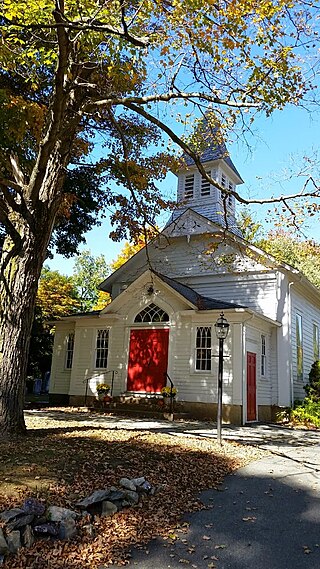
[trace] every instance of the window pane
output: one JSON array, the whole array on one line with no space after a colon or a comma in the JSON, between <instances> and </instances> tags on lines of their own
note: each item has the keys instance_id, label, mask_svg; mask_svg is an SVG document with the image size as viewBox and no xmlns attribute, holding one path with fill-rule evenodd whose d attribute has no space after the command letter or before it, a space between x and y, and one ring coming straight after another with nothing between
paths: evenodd
<instances>
[{"instance_id":1,"label":"window pane","mask_svg":"<svg viewBox=\"0 0 320 569\"><path fill-rule=\"evenodd\" d=\"M211 371L211 327L198 327L196 335L196 370L203 371Z\"/></svg>"},{"instance_id":2,"label":"window pane","mask_svg":"<svg viewBox=\"0 0 320 569\"><path fill-rule=\"evenodd\" d=\"M109 330L102 329L97 331L96 348L95 368L106 368L107 366L108 352L108 348Z\"/></svg>"},{"instance_id":3,"label":"window pane","mask_svg":"<svg viewBox=\"0 0 320 569\"><path fill-rule=\"evenodd\" d=\"M66 367L67 369L71 369L72 367L73 356L74 346L74 334L72 333L73 334L69 334L67 340L66 359Z\"/></svg>"},{"instance_id":4,"label":"window pane","mask_svg":"<svg viewBox=\"0 0 320 569\"><path fill-rule=\"evenodd\" d=\"M136 315L134 322L153 322L157 323L162 322L169 322L169 317L167 313L159 307L153 303L152 303Z\"/></svg>"}]
</instances>

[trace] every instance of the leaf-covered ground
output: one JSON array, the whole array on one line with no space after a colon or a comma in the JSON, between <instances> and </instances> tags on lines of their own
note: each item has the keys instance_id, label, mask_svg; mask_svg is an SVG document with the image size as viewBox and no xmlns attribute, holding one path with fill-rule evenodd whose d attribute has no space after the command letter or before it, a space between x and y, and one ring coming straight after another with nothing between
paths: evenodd
<instances>
[{"instance_id":1,"label":"leaf-covered ground","mask_svg":"<svg viewBox=\"0 0 320 569\"><path fill-rule=\"evenodd\" d=\"M121 477L135 478L143 475L154 486L162 485L162 490L154 496L147 497L135 507L124 510L111 518L102 518L94 520L95 538L89 537L81 527L79 535L73 542L50 541L40 540L30 549L21 549L18 555L7 559L3 567L7 569L95 569L115 563L125 565L130 557L130 546L145 543L157 535L167 536L176 528L183 513L193 511L202 507L197 497L199 490L215 487L221 483L225 475L260 457L262 452L252 447L226 442L220 447L211 439L148 432L84 426L76 420L62 422L33 418L28 420L29 433L25 440L0 443L0 510L19 506L26 497L36 496L49 505L59 505L72 508L79 499L98 489L118 484ZM81 525L87 524L89 520L83 519Z\"/></svg>"}]
</instances>

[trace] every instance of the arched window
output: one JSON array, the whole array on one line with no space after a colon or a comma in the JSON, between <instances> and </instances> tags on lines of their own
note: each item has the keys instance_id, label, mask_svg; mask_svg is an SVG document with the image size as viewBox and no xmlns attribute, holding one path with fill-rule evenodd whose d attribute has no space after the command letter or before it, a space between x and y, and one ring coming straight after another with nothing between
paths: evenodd
<instances>
[{"instance_id":1,"label":"arched window","mask_svg":"<svg viewBox=\"0 0 320 569\"><path fill-rule=\"evenodd\" d=\"M134 322L151 322L155 323L164 322L169 322L169 317L167 313L153 303L152 303L136 315Z\"/></svg>"}]
</instances>

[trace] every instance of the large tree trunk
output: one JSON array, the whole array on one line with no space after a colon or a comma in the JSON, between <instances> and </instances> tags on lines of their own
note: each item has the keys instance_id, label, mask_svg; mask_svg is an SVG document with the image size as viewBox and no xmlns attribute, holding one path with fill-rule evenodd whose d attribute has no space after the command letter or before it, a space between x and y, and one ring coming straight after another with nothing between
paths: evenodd
<instances>
[{"instance_id":1,"label":"large tree trunk","mask_svg":"<svg viewBox=\"0 0 320 569\"><path fill-rule=\"evenodd\" d=\"M46 215L42 224L37 224L36 234L30 230L26 223L21 229L21 241L15 253L11 238L6 238L0 264L1 277L0 288L1 310L0 333L0 432L3 436L22 434L25 430L23 410L25 390L26 372L30 339L38 282L51 233L52 224Z\"/></svg>"},{"instance_id":2,"label":"large tree trunk","mask_svg":"<svg viewBox=\"0 0 320 569\"><path fill-rule=\"evenodd\" d=\"M39 176L35 175L25 194L31 197L34 187L38 185L36 197L24 200L25 207L13 206L9 217L10 223L0 259L0 436L12 436L24 433L26 429L23 412L29 346L38 282L41 272L57 211L62 198L61 189L63 181L65 162L56 146L46 163L45 175L39 167Z\"/></svg>"}]
</instances>

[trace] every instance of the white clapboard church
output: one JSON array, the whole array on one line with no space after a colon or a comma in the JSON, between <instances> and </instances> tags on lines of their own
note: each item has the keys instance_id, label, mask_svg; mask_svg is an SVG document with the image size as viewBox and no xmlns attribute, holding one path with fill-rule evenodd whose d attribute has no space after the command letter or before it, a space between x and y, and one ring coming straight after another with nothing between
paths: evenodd
<instances>
[{"instance_id":1,"label":"white clapboard church","mask_svg":"<svg viewBox=\"0 0 320 569\"><path fill-rule=\"evenodd\" d=\"M186 158L185 164L178 173L177 206L165 228L147 247L136 254L102 283L100 289L111 293L112 301L104 310L62 318L56 325L50 392L51 402L75 405L93 402L97 399L96 385L100 383L112 384L112 398L129 396L133 399L156 398L170 379L178 390L177 399L180 408L194 417L215 418L217 403L218 344L214 325L222 312L231 326L224 345L223 388L223 421L239 424L257 421L270 421L279 407L290 405L294 400L304 396L303 387L307 380L311 365L319 356L320 291L295 269L276 260L243 239L235 221L235 200L231 194L227 201L227 219L223 209L221 192L202 177L191 159ZM201 159L206 171L223 187L232 190L244 182L222 144L214 150L210 148L204 152Z\"/></svg>"}]
</instances>

